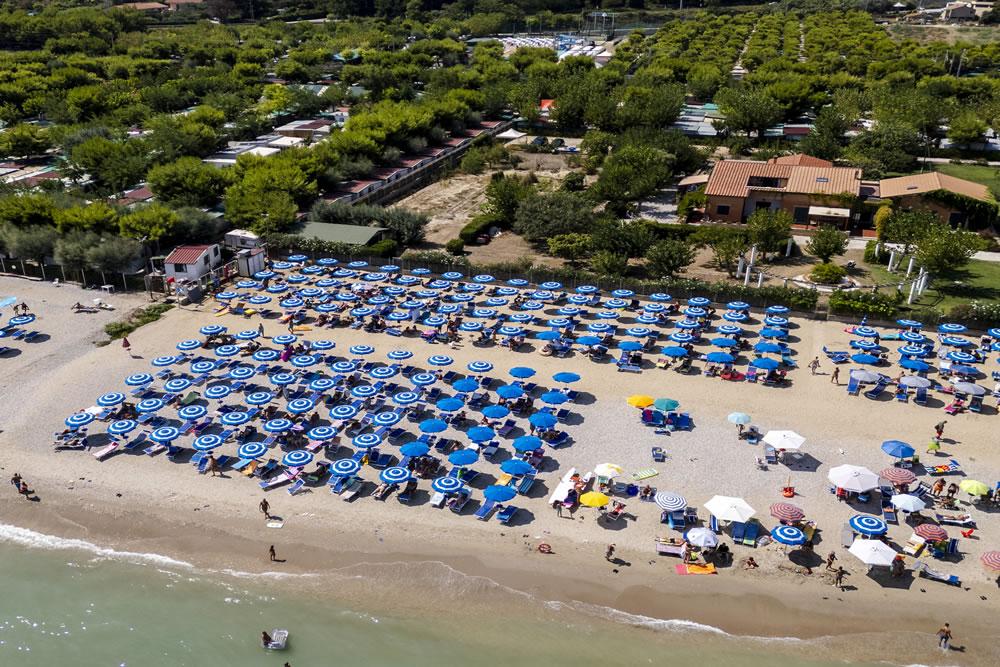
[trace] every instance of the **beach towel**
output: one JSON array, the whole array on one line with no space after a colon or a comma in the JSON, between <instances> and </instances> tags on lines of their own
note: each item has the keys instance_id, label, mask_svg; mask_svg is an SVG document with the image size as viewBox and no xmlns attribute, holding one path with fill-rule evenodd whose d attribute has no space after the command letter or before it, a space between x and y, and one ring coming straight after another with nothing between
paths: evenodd
<instances>
[{"instance_id":1,"label":"beach towel","mask_svg":"<svg viewBox=\"0 0 1000 667\"><path fill-rule=\"evenodd\" d=\"M709 575L718 573L714 564L701 565L699 564L676 564L675 569L676 573L680 575Z\"/></svg>"},{"instance_id":2,"label":"beach towel","mask_svg":"<svg viewBox=\"0 0 1000 667\"><path fill-rule=\"evenodd\" d=\"M642 469L635 472L631 475L632 479L638 481L646 479L657 476L659 474L657 470L653 468L648 468L646 469Z\"/></svg>"}]
</instances>

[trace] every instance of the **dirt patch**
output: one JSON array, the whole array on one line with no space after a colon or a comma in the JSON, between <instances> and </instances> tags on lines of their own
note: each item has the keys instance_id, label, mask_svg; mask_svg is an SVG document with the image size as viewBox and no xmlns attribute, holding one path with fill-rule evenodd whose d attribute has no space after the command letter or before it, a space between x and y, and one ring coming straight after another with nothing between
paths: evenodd
<instances>
[{"instance_id":1,"label":"dirt patch","mask_svg":"<svg viewBox=\"0 0 1000 667\"><path fill-rule=\"evenodd\" d=\"M475 264L488 264L521 260L527 256L535 265L542 266L559 267L565 264L563 260L537 253L533 247L521 237L511 232L503 232L500 236L496 237L487 245L475 246L466 246L467 255L470 261Z\"/></svg>"},{"instance_id":2,"label":"dirt patch","mask_svg":"<svg viewBox=\"0 0 1000 667\"><path fill-rule=\"evenodd\" d=\"M426 228L426 239L420 249L440 249L450 240L457 237L459 231L472 217L478 213L485 198L485 188L489 180L489 174L477 175L457 174L433 183L398 202L397 206L426 214L430 217L430 222Z\"/></svg>"}]
</instances>

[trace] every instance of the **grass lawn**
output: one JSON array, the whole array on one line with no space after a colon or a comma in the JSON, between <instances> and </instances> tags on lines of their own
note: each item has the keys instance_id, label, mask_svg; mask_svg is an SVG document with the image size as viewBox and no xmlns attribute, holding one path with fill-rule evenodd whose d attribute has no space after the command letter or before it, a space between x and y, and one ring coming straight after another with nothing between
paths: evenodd
<instances>
[{"instance_id":1,"label":"grass lawn","mask_svg":"<svg viewBox=\"0 0 1000 667\"><path fill-rule=\"evenodd\" d=\"M936 278L925 292L923 296L912 304L913 308L932 308L947 313L950 308L958 304L975 300L985 302L1000 302L1000 263L977 260L972 260L964 267ZM903 273L890 274L884 266L864 264L869 273L869 280L880 283L887 283L900 280ZM906 261L901 264L905 269Z\"/></svg>"},{"instance_id":2,"label":"grass lawn","mask_svg":"<svg viewBox=\"0 0 1000 667\"><path fill-rule=\"evenodd\" d=\"M995 167L966 164L955 164L947 163L933 165L934 169L948 175L979 183L985 185L994 193L1000 193L1000 169Z\"/></svg>"}]
</instances>

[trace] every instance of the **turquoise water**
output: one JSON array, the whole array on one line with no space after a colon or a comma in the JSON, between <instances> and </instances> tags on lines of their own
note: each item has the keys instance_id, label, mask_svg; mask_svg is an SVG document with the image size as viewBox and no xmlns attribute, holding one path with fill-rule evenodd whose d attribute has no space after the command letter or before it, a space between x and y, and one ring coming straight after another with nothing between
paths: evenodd
<instances>
[{"instance_id":1,"label":"turquoise water","mask_svg":"<svg viewBox=\"0 0 1000 667\"><path fill-rule=\"evenodd\" d=\"M597 613L537 602L484 580L442 570L439 564L366 567L329 577L255 577L199 571L168 559L116 554L54 541L31 539L42 547L0 541L3 590L0 599L0 665L169 666L200 665L282 666L352 665L421 667L476 664L565 666L668 664L709 664L755 667L846 664L806 659L831 655L820 646L794 640L753 640L734 638L691 624L621 616L615 622ZM266 652L257 644L261 629L290 628L290 648L283 652ZM341 601L337 591L348 593L351 603ZM422 593L410 585L421 578Z\"/></svg>"}]
</instances>

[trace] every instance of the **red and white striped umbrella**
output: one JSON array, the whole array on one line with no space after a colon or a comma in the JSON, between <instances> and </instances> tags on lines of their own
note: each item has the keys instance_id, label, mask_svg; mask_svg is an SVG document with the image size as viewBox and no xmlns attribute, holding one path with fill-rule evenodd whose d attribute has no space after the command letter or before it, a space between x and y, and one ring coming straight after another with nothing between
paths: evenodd
<instances>
[{"instance_id":1,"label":"red and white striped umbrella","mask_svg":"<svg viewBox=\"0 0 1000 667\"><path fill-rule=\"evenodd\" d=\"M917 477L914 473L907 469L894 467L889 467L880 471L879 476L889 481L894 484L910 484L916 481Z\"/></svg>"},{"instance_id":2,"label":"red and white striped umbrella","mask_svg":"<svg viewBox=\"0 0 1000 667\"><path fill-rule=\"evenodd\" d=\"M996 571L1000 571L1000 551L988 551L982 555L980 560L986 568Z\"/></svg>"},{"instance_id":3,"label":"red and white striped umbrella","mask_svg":"<svg viewBox=\"0 0 1000 667\"><path fill-rule=\"evenodd\" d=\"M943 528L941 526L929 523L919 524L914 530L914 533L926 540L937 542L947 540L948 538L948 532Z\"/></svg>"},{"instance_id":4,"label":"red and white striped umbrella","mask_svg":"<svg viewBox=\"0 0 1000 667\"><path fill-rule=\"evenodd\" d=\"M805 514L802 509L789 503L780 502L770 505L770 513L772 517L784 522L795 522L804 518Z\"/></svg>"}]
</instances>

